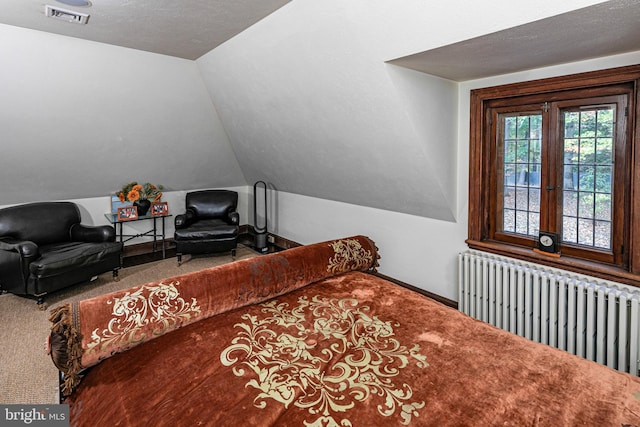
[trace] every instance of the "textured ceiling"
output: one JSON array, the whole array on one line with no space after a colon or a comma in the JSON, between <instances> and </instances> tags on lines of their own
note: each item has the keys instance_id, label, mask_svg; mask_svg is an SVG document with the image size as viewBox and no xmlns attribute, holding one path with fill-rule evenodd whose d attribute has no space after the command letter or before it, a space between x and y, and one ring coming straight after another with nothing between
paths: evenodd
<instances>
[{"instance_id":1,"label":"textured ceiling","mask_svg":"<svg viewBox=\"0 0 640 427\"><path fill-rule=\"evenodd\" d=\"M0 14L0 23L131 48L193 60L198 58L236 35L286 4L291 0L93 0L88 7L69 6L54 0L44 2L40 0L2 0L2 10ZM45 16L45 4L91 15L86 25L67 22L51 18Z\"/></svg>"},{"instance_id":2,"label":"textured ceiling","mask_svg":"<svg viewBox=\"0 0 640 427\"><path fill-rule=\"evenodd\" d=\"M613 0L479 37L399 58L388 62L419 71L457 81L465 81L542 67L640 50L640 0Z\"/></svg>"}]
</instances>

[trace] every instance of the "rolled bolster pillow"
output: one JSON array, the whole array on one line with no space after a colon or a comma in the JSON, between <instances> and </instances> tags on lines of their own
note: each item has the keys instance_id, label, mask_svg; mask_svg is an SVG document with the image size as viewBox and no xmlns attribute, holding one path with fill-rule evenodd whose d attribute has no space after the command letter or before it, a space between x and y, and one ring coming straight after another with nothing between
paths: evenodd
<instances>
[{"instance_id":1,"label":"rolled bolster pillow","mask_svg":"<svg viewBox=\"0 0 640 427\"><path fill-rule=\"evenodd\" d=\"M111 356L196 321L251 304L259 303L329 277L352 271L375 271L379 258L378 251L373 241L363 235L297 247L284 251L238 261L207 269L60 306L52 310L49 320L53 323L49 340L51 356L55 365L64 374L63 395L70 395L81 380L81 371Z\"/></svg>"}]
</instances>

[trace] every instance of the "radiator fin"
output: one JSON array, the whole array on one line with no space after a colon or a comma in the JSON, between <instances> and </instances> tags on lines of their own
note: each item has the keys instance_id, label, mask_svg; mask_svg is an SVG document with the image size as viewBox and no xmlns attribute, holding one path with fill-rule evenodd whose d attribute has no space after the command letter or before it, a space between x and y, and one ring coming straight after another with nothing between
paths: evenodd
<instances>
[{"instance_id":1,"label":"radiator fin","mask_svg":"<svg viewBox=\"0 0 640 427\"><path fill-rule=\"evenodd\" d=\"M620 371L639 375L640 337L640 289L617 283L483 252L470 250L459 254L458 280L459 284L459 309L468 315L534 341L549 345Z\"/></svg>"}]
</instances>

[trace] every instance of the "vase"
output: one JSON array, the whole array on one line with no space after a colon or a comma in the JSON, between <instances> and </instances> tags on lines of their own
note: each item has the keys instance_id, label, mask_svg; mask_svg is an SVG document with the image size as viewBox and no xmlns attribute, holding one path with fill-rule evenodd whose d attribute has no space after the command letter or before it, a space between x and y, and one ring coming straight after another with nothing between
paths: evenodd
<instances>
[{"instance_id":1,"label":"vase","mask_svg":"<svg viewBox=\"0 0 640 427\"><path fill-rule=\"evenodd\" d=\"M142 216L146 215L150 208L151 204L151 202L147 199L143 199L135 202L134 201L134 205L135 207L136 205L137 209L138 216Z\"/></svg>"}]
</instances>

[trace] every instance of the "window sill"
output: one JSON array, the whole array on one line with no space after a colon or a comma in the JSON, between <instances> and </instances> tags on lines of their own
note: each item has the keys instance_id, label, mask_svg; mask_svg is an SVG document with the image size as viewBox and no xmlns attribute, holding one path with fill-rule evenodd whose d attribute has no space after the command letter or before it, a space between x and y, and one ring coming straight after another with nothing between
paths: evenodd
<instances>
[{"instance_id":1,"label":"window sill","mask_svg":"<svg viewBox=\"0 0 640 427\"><path fill-rule=\"evenodd\" d=\"M602 279L626 284L640 288L640 276L632 273L622 268L562 255L558 258L549 256L535 252L530 248L509 245L494 241L478 241L469 239L465 241L470 249L479 250L547 266L596 277Z\"/></svg>"}]
</instances>

